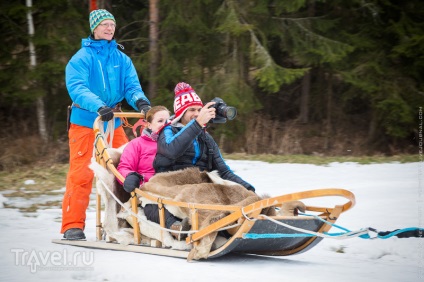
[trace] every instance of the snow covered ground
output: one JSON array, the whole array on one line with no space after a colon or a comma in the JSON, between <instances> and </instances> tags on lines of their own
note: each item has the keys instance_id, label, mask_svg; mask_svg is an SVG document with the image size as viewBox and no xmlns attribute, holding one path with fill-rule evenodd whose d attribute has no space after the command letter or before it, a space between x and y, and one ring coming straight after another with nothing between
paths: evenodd
<instances>
[{"instance_id":1,"label":"snow covered ground","mask_svg":"<svg viewBox=\"0 0 424 282\"><path fill-rule=\"evenodd\" d=\"M48 196L27 200L20 198L6 198L0 193L0 281L194 281L298 281L424 281L424 238L401 239L397 238L368 240L359 238L353 238L345 240L325 239L307 253L286 257L228 255L217 259L190 263L183 259L133 253L103 250L96 250L53 244L52 238L62 238L59 233L61 212L59 208L40 209L35 213L22 213L16 209L4 208L4 204L14 203L14 206L31 206L33 202L50 200ZM271 164L253 161L227 161L232 169L255 186L259 194L266 193L276 196L299 191L322 188L343 188L355 193L357 203L355 207L341 216L337 224L352 230L368 227L383 231L409 227L424 227L424 165L420 163L398 164L399 163L363 165L352 163L333 163L327 166L292 164ZM88 211L86 234L89 240L95 240L95 208L93 200ZM338 197L304 202L324 205L345 203L343 198ZM29 178L23 186L32 184ZM337 228L329 232L340 232Z\"/></svg>"}]
</instances>

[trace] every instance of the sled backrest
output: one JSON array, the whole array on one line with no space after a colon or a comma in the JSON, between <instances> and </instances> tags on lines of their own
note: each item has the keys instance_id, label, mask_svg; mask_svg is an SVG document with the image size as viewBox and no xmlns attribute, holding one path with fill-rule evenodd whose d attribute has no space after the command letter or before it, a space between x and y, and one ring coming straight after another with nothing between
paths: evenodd
<instances>
[{"instance_id":1,"label":"sled backrest","mask_svg":"<svg viewBox=\"0 0 424 282\"><path fill-rule=\"evenodd\" d=\"M107 150L112 143L113 137L113 133L114 123L113 121L108 123L109 130L104 131L104 122L98 117L93 124L93 128L95 136L94 149L93 153L97 163L108 169L111 172L122 182L124 181L124 177L119 172L116 167L118 162L115 163L113 159ZM96 231L97 239L101 240L102 235L101 210L101 197L97 192L96 203ZM123 119L123 123L128 126L127 118L134 118L143 119L145 114L132 112L124 113L126 112L116 112L113 116ZM134 229L134 240L136 244L140 244L141 240L140 231L137 217L133 215ZM133 213L137 215L138 198L136 197L134 192L131 192L131 204Z\"/></svg>"}]
</instances>

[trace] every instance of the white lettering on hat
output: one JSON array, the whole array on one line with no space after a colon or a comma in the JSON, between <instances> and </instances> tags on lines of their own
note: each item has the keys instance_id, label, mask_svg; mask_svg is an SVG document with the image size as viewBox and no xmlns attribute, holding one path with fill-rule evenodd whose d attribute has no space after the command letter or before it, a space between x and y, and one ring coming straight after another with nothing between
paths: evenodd
<instances>
[{"instance_id":1,"label":"white lettering on hat","mask_svg":"<svg viewBox=\"0 0 424 282\"><path fill-rule=\"evenodd\" d=\"M179 109L181 108L181 103L180 101L181 97L176 97L174 101L174 110L175 112Z\"/></svg>"},{"instance_id":2,"label":"white lettering on hat","mask_svg":"<svg viewBox=\"0 0 424 282\"><path fill-rule=\"evenodd\" d=\"M201 102L201 100L199 96L194 92L190 93L192 94L193 100L193 101L200 102Z\"/></svg>"},{"instance_id":3,"label":"white lettering on hat","mask_svg":"<svg viewBox=\"0 0 424 282\"><path fill-rule=\"evenodd\" d=\"M174 111L176 111L186 104L186 103L197 102L201 102L201 100L199 96L194 92L190 92L192 93L186 93L176 98L174 102Z\"/></svg>"}]
</instances>

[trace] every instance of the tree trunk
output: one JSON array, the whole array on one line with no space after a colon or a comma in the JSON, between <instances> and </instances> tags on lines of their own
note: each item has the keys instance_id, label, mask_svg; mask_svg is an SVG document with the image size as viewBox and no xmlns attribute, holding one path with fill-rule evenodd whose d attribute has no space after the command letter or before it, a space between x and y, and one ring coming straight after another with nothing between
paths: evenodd
<instances>
[{"instance_id":1,"label":"tree trunk","mask_svg":"<svg viewBox=\"0 0 424 282\"><path fill-rule=\"evenodd\" d=\"M309 100L310 86L311 78L310 71L308 71L305 75L302 80L301 89L300 110L300 122L303 123L308 123L309 119L308 120L309 112Z\"/></svg>"},{"instance_id":2,"label":"tree trunk","mask_svg":"<svg viewBox=\"0 0 424 282\"><path fill-rule=\"evenodd\" d=\"M308 71L305 75L302 80L301 89L300 110L300 122L304 124L308 123L309 121L309 98L310 94L311 76L310 71ZM308 6L308 16L312 18L315 14L315 0L310 0Z\"/></svg>"},{"instance_id":3,"label":"tree trunk","mask_svg":"<svg viewBox=\"0 0 424 282\"><path fill-rule=\"evenodd\" d=\"M112 13L113 15L112 6L109 0L99 0L95 1L89 0L91 1L90 6L90 13L92 10L99 9L105 9Z\"/></svg>"},{"instance_id":4,"label":"tree trunk","mask_svg":"<svg viewBox=\"0 0 424 282\"><path fill-rule=\"evenodd\" d=\"M97 6L97 0L90 0L89 7L89 12L94 11L92 10L96 10L98 9Z\"/></svg>"},{"instance_id":5,"label":"tree trunk","mask_svg":"<svg viewBox=\"0 0 424 282\"><path fill-rule=\"evenodd\" d=\"M35 47L32 40L34 33L34 28L32 14L32 0L26 0L26 5L28 9L27 14L28 27L29 41L29 51L30 63L29 68L31 72L35 68L37 64L36 59L36 54ZM38 126L39 134L43 141L47 143L48 141L48 136L45 117L44 102L43 97L37 97L36 102L36 107Z\"/></svg>"},{"instance_id":6,"label":"tree trunk","mask_svg":"<svg viewBox=\"0 0 424 282\"><path fill-rule=\"evenodd\" d=\"M366 142L368 146L372 146L376 138L377 132L378 121L377 120L377 116L376 112L375 107L372 107L372 110L371 119L369 123L367 140Z\"/></svg>"},{"instance_id":7,"label":"tree trunk","mask_svg":"<svg viewBox=\"0 0 424 282\"><path fill-rule=\"evenodd\" d=\"M328 86L327 95L327 113L325 127L325 133L324 150L328 151L329 150L331 146L332 124L332 106L333 86L333 81L332 76L333 75L329 74L327 76L326 74Z\"/></svg>"},{"instance_id":8,"label":"tree trunk","mask_svg":"<svg viewBox=\"0 0 424 282\"><path fill-rule=\"evenodd\" d=\"M149 50L150 54L149 73L149 86L148 90L149 98L152 99L156 97L157 91L157 72L159 60L158 40L159 34L158 30L159 18L159 10L158 6L159 0L149 0L149 15L150 19L149 24L150 22L149 28L150 26L149 33Z\"/></svg>"}]
</instances>

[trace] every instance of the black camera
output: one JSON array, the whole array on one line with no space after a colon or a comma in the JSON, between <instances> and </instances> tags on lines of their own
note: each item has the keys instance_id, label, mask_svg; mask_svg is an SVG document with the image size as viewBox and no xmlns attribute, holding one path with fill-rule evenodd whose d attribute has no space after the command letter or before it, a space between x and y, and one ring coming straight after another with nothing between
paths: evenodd
<instances>
[{"instance_id":1,"label":"black camera","mask_svg":"<svg viewBox=\"0 0 424 282\"><path fill-rule=\"evenodd\" d=\"M212 123L225 123L227 119L232 120L236 117L237 113L237 109L235 107L227 106L227 105L221 98L216 97L210 101L216 103L210 107L215 107L216 111L216 117L210 120L209 122Z\"/></svg>"}]
</instances>

